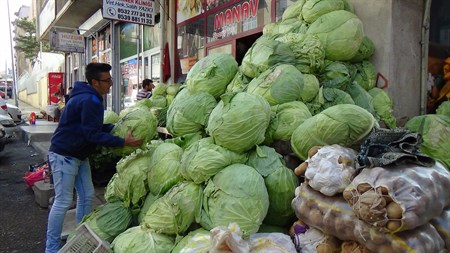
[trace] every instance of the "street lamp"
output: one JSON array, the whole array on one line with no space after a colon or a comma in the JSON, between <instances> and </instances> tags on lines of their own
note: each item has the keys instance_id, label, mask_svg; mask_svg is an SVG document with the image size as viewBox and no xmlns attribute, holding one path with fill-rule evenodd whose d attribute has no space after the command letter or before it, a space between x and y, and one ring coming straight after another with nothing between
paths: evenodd
<instances>
[{"instance_id":1,"label":"street lamp","mask_svg":"<svg viewBox=\"0 0 450 253\"><path fill-rule=\"evenodd\" d=\"M16 87L16 79L15 66L15 62L13 50L13 46L12 41L13 41L11 28L10 9L9 4L9 0L7 0L7 5L8 23L9 32L10 42L10 48L12 67L13 85L12 90L12 94L15 102L15 106L18 106L17 94Z\"/></svg>"}]
</instances>

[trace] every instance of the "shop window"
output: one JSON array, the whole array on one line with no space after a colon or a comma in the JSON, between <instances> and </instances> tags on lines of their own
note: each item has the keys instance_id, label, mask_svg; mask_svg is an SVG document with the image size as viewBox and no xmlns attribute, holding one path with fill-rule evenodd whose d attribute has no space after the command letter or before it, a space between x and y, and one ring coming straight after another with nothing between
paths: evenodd
<instances>
[{"instance_id":1,"label":"shop window","mask_svg":"<svg viewBox=\"0 0 450 253\"><path fill-rule=\"evenodd\" d=\"M155 82L159 80L160 78L160 62L161 64L160 58L160 54L156 54L151 56L151 79Z\"/></svg>"},{"instance_id":2,"label":"shop window","mask_svg":"<svg viewBox=\"0 0 450 253\"><path fill-rule=\"evenodd\" d=\"M203 13L202 2L204 1L200 0L179 0L177 1L176 10L176 14L177 22L178 24L187 20L195 17Z\"/></svg>"},{"instance_id":3,"label":"shop window","mask_svg":"<svg viewBox=\"0 0 450 253\"><path fill-rule=\"evenodd\" d=\"M232 2L232 0L206 0L206 10L212 10L223 5L227 3Z\"/></svg>"},{"instance_id":4,"label":"shop window","mask_svg":"<svg viewBox=\"0 0 450 253\"><path fill-rule=\"evenodd\" d=\"M262 27L266 24L271 22L270 9L271 1L257 0L248 0L244 1L241 1L229 7L221 9L207 16L207 41L208 43L228 38L239 34L239 33L248 31L258 27Z\"/></svg>"},{"instance_id":5,"label":"shop window","mask_svg":"<svg viewBox=\"0 0 450 253\"><path fill-rule=\"evenodd\" d=\"M143 47L144 51L146 51L160 46L160 34L161 30L160 27L160 23L158 23L153 26L144 26L143 29Z\"/></svg>"},{"instance_id":6,"label":"shop window","mask_svg":"<svg viewBox=\"0 0 450 253\"><path fill-rule=\"evenodd\" d=\"M138 46L137 44L139 40L137 35L138 33L139 25L130 23L121 23L120 26L120 58L121 60L132 56L137 54L137 50Z\"/></svg>"},{"instance_id":7,"label":"shop window","mask_svg":"<svg viewBox=\"0 0 450 253\"><path fill-rule=\"evenodd\" d=\"M204 20L200 19L194 22L178 27L178 44L177 48L180 61L181 69L183 75L186 75L195 63L204 56L204 43L203 38Z\"/></svg>"}]
</instances>

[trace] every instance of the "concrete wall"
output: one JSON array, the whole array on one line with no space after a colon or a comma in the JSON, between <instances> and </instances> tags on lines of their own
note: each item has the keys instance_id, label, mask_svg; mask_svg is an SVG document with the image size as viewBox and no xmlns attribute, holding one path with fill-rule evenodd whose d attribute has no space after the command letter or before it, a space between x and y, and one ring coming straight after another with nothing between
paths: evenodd
<instances>
[{"instance_id":1,"label":"concrete wall","mask_svg":"<svg viewBox=\"0 0 450 253\"><path fill-rule=\"evenodd\" d=\"M350 0L353 4L357 15L363 21L365 34L372 39L375 45L375 53L371 60L375 65L378 71L388 79L388 86L386 90L391 96L394 102L394 115L398 118L415 116L419 114L421 106L420 99L421 77L421 32L423 11L424 5L422 0Z\"/></svg>"},{"instance_id":2,"label":"concrete wall","mask_svg":"<svg viewBox=\"0 0 450 253\"><path fill-rule=\"evenodd\" d=\"M37 83L37 92L28 95L28 91L26 89L19 92L18 97L19 100L23 101L28 104L34 106L32 107L38 108L45 111L47 109L48 93L48 82L46 77L42 77Z\"/></svg>"}]
</instances>

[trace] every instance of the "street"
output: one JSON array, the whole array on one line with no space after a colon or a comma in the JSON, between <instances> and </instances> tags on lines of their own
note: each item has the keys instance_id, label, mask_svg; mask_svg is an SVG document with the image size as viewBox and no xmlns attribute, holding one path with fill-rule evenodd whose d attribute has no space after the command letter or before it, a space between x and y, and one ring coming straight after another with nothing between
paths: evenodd
<instances>
[{"instance_id":1,"label":"street","mask_svg":"<svg viewBox=\"0 0 450 253\"><path fill-rule=\"evenodd\" d=\"M19 253L23 252L32 253L40 253L44 252L48 209L43 209L35 202L33 190L27 187L23 179L23 177L30 165L41 164L44 160L43 156L35 151L33 147L29 146L19 137L15 137L10 139L4 150L0 154L0 191L2 195L0 203L0 253Z\"/></svg>"}]
</instances>

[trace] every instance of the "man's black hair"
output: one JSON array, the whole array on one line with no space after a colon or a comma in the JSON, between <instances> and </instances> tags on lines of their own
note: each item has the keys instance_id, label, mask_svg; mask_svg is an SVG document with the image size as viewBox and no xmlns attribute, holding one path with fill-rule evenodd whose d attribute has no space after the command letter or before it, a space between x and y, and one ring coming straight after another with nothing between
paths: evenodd
<instances>
[{"instance_id":1,"label":"man's black hair","mask_svg":"<svg viewBox=\"0 0 450 253\"><path fill-rule=\"evenodd\" d=\"M112 66L108 64L104 63L90 63L86 66L85 71L85 77L88 83L92 85L92 81L93 79L98 80L101 78L101 73L108 72L112 69Z\"/></svg>"},{"instance_id":2,"label":"man's black hair","mask_svg":"<svg viewBox=\"0 0 450 253\"><path fill-rule=\"evenodd\" d=\"M152 83L154 82L150 79L144 79L142 82L142 87L145 87L151 84Z\"/></svg>"}]
</instances>

